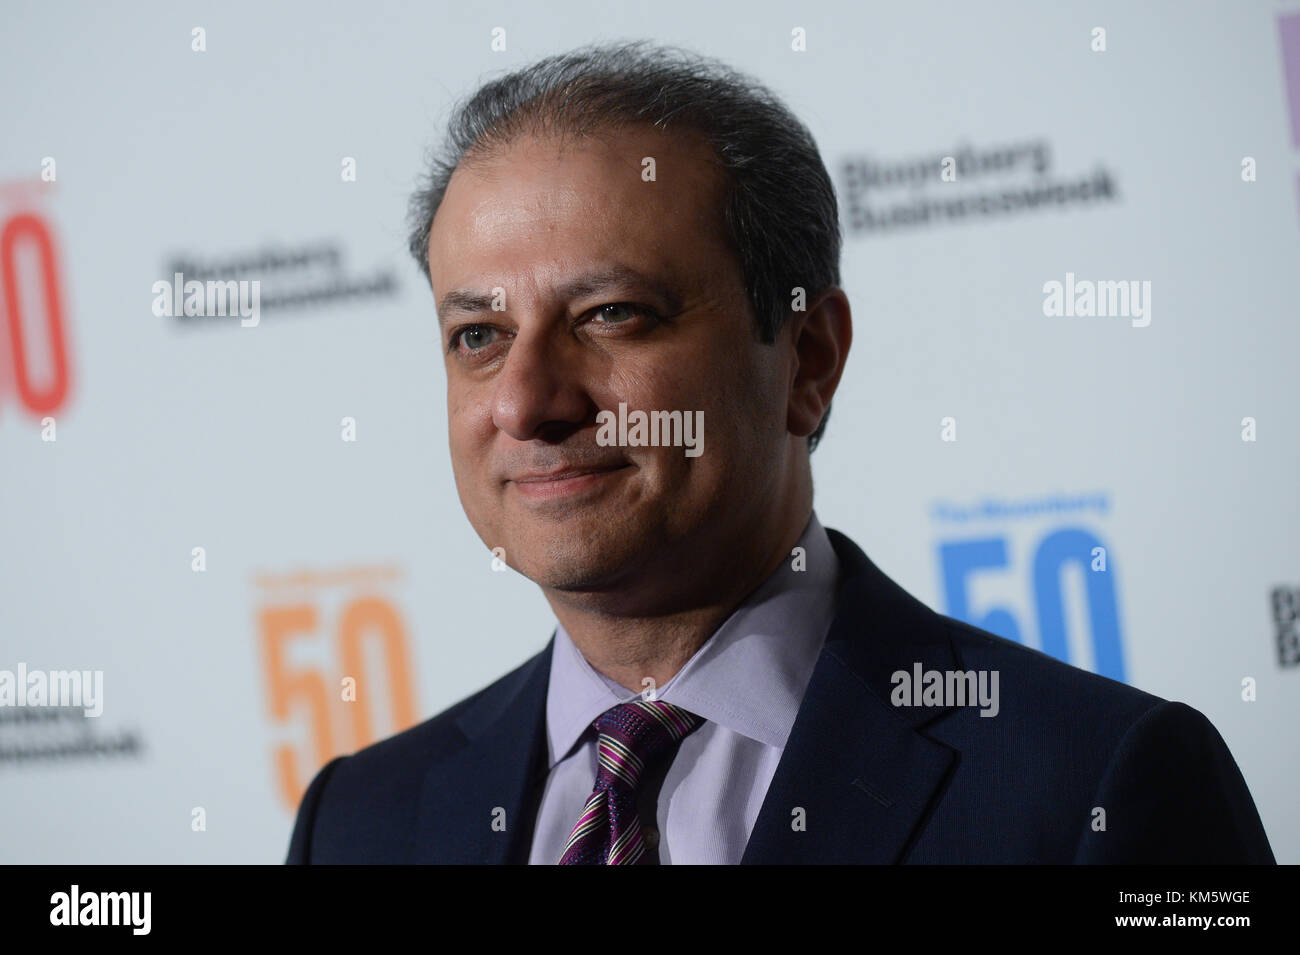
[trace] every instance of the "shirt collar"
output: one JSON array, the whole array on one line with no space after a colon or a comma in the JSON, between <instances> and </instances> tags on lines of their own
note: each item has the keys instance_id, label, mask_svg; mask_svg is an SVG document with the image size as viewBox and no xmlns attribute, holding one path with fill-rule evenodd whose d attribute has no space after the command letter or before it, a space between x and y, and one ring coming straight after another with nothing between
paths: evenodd
<instances>
[{"instance_id":1,"label":"shirt collar","mask_svg":"<svg viewBox=\"0 0 1300 955\"><path fill-rule=\"evenodd\" d=\"M654 690L657 698L676 705L749 738L781 748L788 737L834 613L834 598L839 569L837 556L814 511L793 552L710 637L667 684ZM597 717L611 707L636 699L639 695L595 670L584 658L561 624L557 624L552 654L547 701L547 726L550 767L566 756Z\"/></svg>"}]
</instances>

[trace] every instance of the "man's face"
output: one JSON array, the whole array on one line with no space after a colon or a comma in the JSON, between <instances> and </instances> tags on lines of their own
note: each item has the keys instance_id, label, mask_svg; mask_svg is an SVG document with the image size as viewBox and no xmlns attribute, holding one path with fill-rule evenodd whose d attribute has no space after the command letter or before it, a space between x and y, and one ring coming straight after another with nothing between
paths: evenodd
<instances>
[{"instance_id":1,"label":"man's face","mask_svg":"<svg viewBox=\"0 0 1300 955\"><path fill-rule=\"evenodd\" d=\"M760 343L737 259L723 241L719 188L722 180L705 143L645 127L631 127L559 148L553 140L527 137L455 171L432 227L429 259L447 369L450 449L458 491L469 521L489 548L504 547L506 563L546 588L576 593L618 593L660 579L659 589L685 596L757 531L786 485L791 442L785 418L794 358L784 337L774 346ZM598 442L598 412L619 410L703 412L702 454L687 457L685 447L603 446ZM655 159L655 181L643 179L644 157Z\"/></svg>"}]
</instances>

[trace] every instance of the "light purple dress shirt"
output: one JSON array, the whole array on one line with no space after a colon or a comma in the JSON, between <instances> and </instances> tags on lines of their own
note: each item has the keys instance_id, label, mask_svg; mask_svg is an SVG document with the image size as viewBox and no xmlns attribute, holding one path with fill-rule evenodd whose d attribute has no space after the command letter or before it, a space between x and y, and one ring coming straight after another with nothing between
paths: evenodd
<instances>
[{"instance_id":1,"label":"light purple dress shirt","mask_svg":"<svg viewBox=\"0 0 1300 955\"><path fill-rule=\"evenodd\" d=\"M796 547L803 549L802 571L794 555L784 562L714 633L667 684L654 690L658 698L701 716L706 721L681 742L660 788L654 827L646 825L647 848L657 847L661 864L738 864L742 857L833 618L839 559L814 512ZM549 769L531 846L530 864L555 864L594 787L597 770L595 732L586 732L602 712L640 696L595 670L558 625L553 646L546 708Z\"/></svg>"}]
</instances>

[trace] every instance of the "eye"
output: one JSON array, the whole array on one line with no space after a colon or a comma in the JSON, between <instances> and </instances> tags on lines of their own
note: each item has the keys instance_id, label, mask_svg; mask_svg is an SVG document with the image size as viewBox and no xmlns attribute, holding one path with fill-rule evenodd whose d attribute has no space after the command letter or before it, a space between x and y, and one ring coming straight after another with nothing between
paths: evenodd
<instances>
[{"instance_id":1,"label":"eye","mask_svg":"<svg viewBox=\"0 0 1300 955\"><path fill-rule=\"evenodd\" d=\"M594 313L594 317L605 324L620 324L634 317L644 311L628 303L613 303L599 307Z\"/></svg>"},{"instance_id":2,"label":"eye","mask_svg":"<svg viewBox=\"0 0 1300 955\"><path fill-rule=\"evenodd\" d=\"M660 323L662 319L653 309L632 302L618 302L600 306L588 313L597 326L644 326L648 329Z\"/></svg>"},{"instance_id":3,"label":"eye","mask_svg":"<svg viewBox=\"0 0 1300 955\"><path fill-rule=\"evenodd\" d=\"M481 350L494 342L493 336L496 330L489 326L483 325L470 325L453 332L449 340L448 351L456 351L463 342L467 351L476 351Z\"/></svg>"}]
</instances>

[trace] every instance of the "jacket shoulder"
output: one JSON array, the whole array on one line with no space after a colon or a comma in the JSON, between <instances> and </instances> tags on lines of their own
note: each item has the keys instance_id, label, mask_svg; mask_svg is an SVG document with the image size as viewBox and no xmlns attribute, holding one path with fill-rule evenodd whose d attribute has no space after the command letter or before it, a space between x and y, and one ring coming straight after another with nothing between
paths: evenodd
<instances>
[{"instance_id":1,"label":"jacket shoulder","mask_svg":"<svg viewBox=\"0 0 1300 955\"><path fill-rule=\"evenodd\" d=\"M963 754L952 788L976 802L990 778L1020 793L1009 816L996 818L985 851L992 859L1095 863L1270 863L1275 861L1247 785L1225 741L1209 719L1198 710L1058 660L1042 652L942 615L937 615L965 669L998 672L997 719L984 719L973 709L960 710L929 728L934 735Z\"/></svg>"},{"instance_id":2,"label":"jacket shoulder","mask_svg":"<svg viewBox=\"0 0 1300 955\"><path fill-rule=\"evenodd\" d=\"M407 844L415 831L421 791L427 770L467 744L466 726L494 716L549 654L549 647L497 680L424 721L348 755L337 756L316 773L299 806L286 862L290 864L339 860L353 854L355 847L365 845L367 857L406 861L410 848Z\"/></svg>"},{"instance_id":3,"label":"jacket shoulder","mask_svg":"<svg viewBox=\"0 0 1300 955\"><path fill-rule=\"evenodd\" d=\"M1028 698L1040 712L1045 708L1080 715L1107 716L1127 726L1151 709L1167 701L1159 696L1112 678L1095 673L1013 640L986 631L967 623L933 612L945 629L958 656L968 669L999 669L1004 696L1010 691Z\"/></svg>"}]
</instances>

